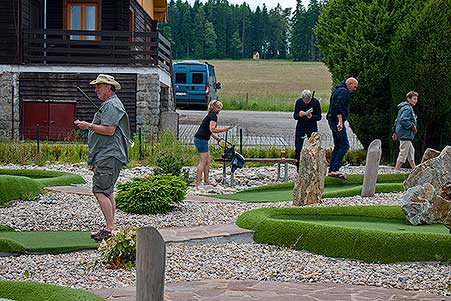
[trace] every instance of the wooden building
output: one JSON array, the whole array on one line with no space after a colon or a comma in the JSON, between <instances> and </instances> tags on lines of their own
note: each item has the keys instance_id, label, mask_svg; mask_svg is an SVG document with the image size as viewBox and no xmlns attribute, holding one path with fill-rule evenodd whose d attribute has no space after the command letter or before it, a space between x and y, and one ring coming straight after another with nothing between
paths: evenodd
<instances>
[{"instance_id":1,"label":"wooden building","mask_svg":"<svg viewBox=\"0 0 451 301\"><path fill-rule=\"evenodd\" d=\"M172 64L170 43L158 32L158 22L167 22L167 0L0 0L0 137L11 137L17 139L34 139L39 134L42 139L55 140L68 139L74 132L73 119L90 120L97 109L75 89L78 85L93 99L98 101L93 89L88 83L100 73L112 74L123 87L118 93L129 114L133 133L139 126L146 133L154 136L163 129L170 128L176 131L178 122L172 88Z\"/></svg>"}]
</instances>

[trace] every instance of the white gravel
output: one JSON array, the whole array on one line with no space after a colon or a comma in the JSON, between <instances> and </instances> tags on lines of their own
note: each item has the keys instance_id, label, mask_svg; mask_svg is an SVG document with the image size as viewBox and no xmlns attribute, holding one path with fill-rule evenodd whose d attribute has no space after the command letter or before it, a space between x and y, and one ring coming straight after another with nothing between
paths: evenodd
<instances>
[{"instance_id":1,"label":"white gravel","mask_svg":"<svg viewBox=\"0 0 451 301\"><path fill-rule=\"evenodd\" d=\"M309 282L328 282L350 284L360 284L384 287L419 290L444 296L449 294L448 287L451 282L451 266L435 263L372 264L351 260L330 258L305 252L265 245L243 242L230 242L214 243L207 241L203 243L169 243L167 248L166 281L171 282L186 280L221 279L244 279ZM135 271L115 270L108 269L100 261L96 250L56 255L26 255L14 257L0 257L0 279L37 281L87 289L111 288L135 285ZM8 208L0 208L0 223L14 227L19 230L93 230L103 225L103 218L94 197L88 196L81 196L58 193L43 195L39 200L31 202L18 201ZM117 215L117 227L121 228L128 225L142 226L149 225L159 228L178 226L212 225L234 222L240 213L254 208L278 206L290 206L290 203L208 203L186 202L177 206L176 211L163 215L148 216L125 214L118 210ZM319 206L344 205L398 205L402 193L380 194L370 198L358 197L327 199ZM90 174L86 167L81 165L51 165L44 168L77 172L90 181ZM258 177L257 181L264 181L263 174L272 182L274 169L262 168L256 168L241 171ZM132 177L150 174L152 170L146 166L123 171L120 180L126 180ZM361 168L349 168L347 172L363 172ZM1 167L18 168L10 165Z\"/></svg>"}]
</instances>

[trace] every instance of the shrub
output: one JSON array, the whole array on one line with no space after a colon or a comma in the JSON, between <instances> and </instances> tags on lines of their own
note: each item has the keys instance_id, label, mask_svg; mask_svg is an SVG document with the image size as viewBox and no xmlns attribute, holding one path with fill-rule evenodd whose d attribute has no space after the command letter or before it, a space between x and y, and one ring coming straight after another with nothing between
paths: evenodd
<instances>
[{"instance_id":1,"label":"shrub","mask_svg":"<svg viewBox=\"0 0 451 301\"><path fill-rule=\"evenodd\" d=\"M118 191L116 199L117 204L117 208L129 213L146 214L166 213L172 210L173 204L182 202L186 194L187 188L187 184L180 177L167 174L159 175L142 178L136 178L126 183L118 184Z\"/></svg>"},{"instance_id":2,"label":"shrub","mask_svg":"<svg viewBox=\"0 0 451 301\"><path fill-rule=\"evenodd\" d=\"M154 171L156 175L163 174L170 174L180 176L183 166L181 155L177 152L173 150L168 150L166 151L160 151L155 157L156 167Z\"/></svg>"},{"instance_id":3,"label":"shrub","mask_svg":"<svg viewBox=\"0 0 451 301\"><path fill-rule=\"evenodd\" d=\"M360 82L359 88L351 98L349 121L353 130L366 149L374 138L381 138L384 157L387 152L391 125L387 116L392 101L389 77L391 70L388 63L390 59L391 52L390 45L398 27L406 20L411 22L407 15L414 7L423 5L424 1L409 0L397 1L358 1L337 0L329 2L322 12L315 30L318 46L324 55L324 62L332 74L334 82L345 79L350 76L358 77Z\"/></svg>"},{"instance_id":4,"label":"shrub","mask_svg":"<svg viewBox=\"0 0 451 301\"><path fill-rule=\"evenodd\" d=\"M451 2L446 0L430 0L422 2L425 6L420 9L414 10L405 18L405 22L398 32L392 44L391 81L393 100L391 122L391 126L396 117L398 103L405 101L405 94L412 89L419 93L419 100L414 109L418 117L418 132L414 141L415 149L420 151L416 151L417 159L420 159L423 152L428 146L439 150L451 143L451 124L449 116L451 109L450 99L451 95L451 88L449 84L451 80L450 66L451 62L450 42L451 38L451 25L449 17L451 13ZM397 143L392 143L392 155L397 155Z\"/></svg>"},{"instance_id":5,"label":"shrub","mask_svg":"<svg viewBox=\"0 0 451 301\"><path fill-rule=\"evenodd\" d=\"M134 267L136 262L136 236L138 228L136 227L127 227L116 233L111 237L107 240L102 242L99 248L103 261L107 264L112 268L117 269L130 269Z\"/></svg>"}]
</instances>

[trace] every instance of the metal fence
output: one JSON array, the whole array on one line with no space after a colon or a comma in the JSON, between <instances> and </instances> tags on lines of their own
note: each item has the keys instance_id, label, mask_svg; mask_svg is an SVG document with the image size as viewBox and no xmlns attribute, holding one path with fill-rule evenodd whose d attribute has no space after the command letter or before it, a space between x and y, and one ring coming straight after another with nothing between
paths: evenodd
<instances>
[{"instance_id":1,"label":"metal fence","mask_svg":"<svg viewBox=\"0 0 451 301\"><path fill-rule=\"evenodd\" d=\"M241 145L244 147L260 147L264 148L273 147L295 147L295 139L294 135L260 135L250 134L245 129L235 128L227 134L227 140L237 145ZM186 144L193 144L193 138L198 126L196 125L180 125L179 132L179 141ZM333 148L333 140L332 133L323 133L321 133L321 144L323 148ZM355 135L348 132L348 137L350 145L350 149L363 149L363 146ZM210 143L215 143L215 141L211 139Z\"/></svg>"}]
</instances>

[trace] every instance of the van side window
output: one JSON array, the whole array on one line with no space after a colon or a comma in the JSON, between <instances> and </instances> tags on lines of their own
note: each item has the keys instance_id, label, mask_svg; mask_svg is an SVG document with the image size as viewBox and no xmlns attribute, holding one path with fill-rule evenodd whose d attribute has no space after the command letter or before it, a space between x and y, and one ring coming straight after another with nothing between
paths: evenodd
<instances>
[{"instance_id":1,"label":"van side window","mask_svg":"<svg viewBox=\"0 0 451 301\"><path fill-rule=\"evenodd\" d=\"M182 84L186 83L186 73L176 73L176 83Z\"/></svg>"},{"instance_id":2,"label":"van side window","mask_svg":"<svg viewBox=\"0 0 451 301\"><path fill-rule=\"evenodd\" d=\"M192 84L202 84L204 82L203 77L203 73L193 73L192 76Z\"/></svg>"}]
</instances>

